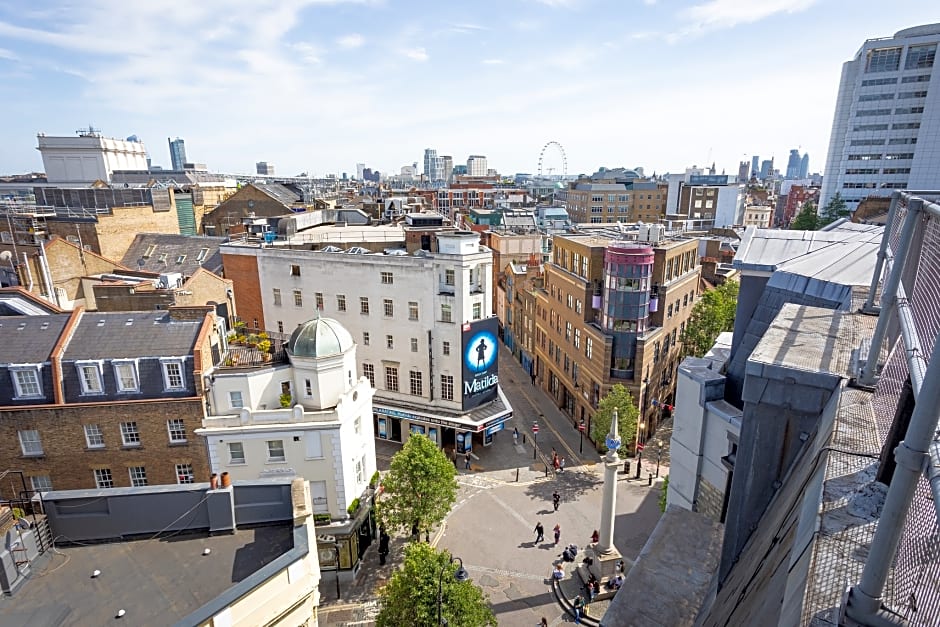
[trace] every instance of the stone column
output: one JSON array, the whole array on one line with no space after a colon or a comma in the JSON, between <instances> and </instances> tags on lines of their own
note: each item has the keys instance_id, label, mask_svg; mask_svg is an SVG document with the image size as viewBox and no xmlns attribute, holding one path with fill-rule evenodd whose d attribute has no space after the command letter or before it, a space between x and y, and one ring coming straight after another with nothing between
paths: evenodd
<instances>
[{"instance_id":1,"label":"stone column","mask_svg":"<svg viewBox=\"0 0 940 627\"><path fill-rule=\"evenodd\" d=\"M620 442L618 430L618 413L616 407L613 411L610 431L605 441L608 451L603 460L605 468L604 479L604 487L599 537L599 541L595 548L596 552L601 555L610 553L613 549L613 538L616 507L617 474L620 466L620 460L617 452L620 446Z\"/></svg>"}]
</instances>

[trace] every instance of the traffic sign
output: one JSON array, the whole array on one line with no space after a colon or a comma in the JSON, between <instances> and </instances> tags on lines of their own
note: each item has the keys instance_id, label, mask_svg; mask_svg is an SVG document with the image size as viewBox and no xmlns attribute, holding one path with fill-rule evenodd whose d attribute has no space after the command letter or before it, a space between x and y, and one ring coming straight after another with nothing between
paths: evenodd
<instances>
[{"instance_id":1,"label":"traffic sign","mask_svg":"<svg viewBox=\"0 0 940 627\"><path fill-rule=\"evenodd\" d=\"M644 444L642 443L638 443L636 447L636 449L638 452L642 452L644 449Z\"/></svg>"},{"instance_id":2,"label":"traffic sign","mask_svg":"<svg viewBox=\"0 0 940 627\"><path fill-rule=\"evenodd\" d=\"M533 423L532 430L532 432L536 434L539 432L539 428L538 423Z\"/></svg>"},{"instance_id":3,"label":"traffic sign","mask_svg":"<svg viewBox=\"0 0 940 627\"><path fill-rule=\"evenodd\" d=\"M585 428L585 423L583 419L580 422L578 427L579 431L584 432L586 427Z\"/></svg>"}]
</instances>

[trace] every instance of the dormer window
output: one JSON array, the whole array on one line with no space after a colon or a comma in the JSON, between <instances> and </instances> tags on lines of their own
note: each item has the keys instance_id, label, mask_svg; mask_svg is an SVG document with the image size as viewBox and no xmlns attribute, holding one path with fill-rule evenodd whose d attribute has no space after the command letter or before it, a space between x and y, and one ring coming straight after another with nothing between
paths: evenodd
<instances>
[{"instance_id":1,"label":"dormer window","mask_svg":"<svg viewBox=\"0 0 940 627\"><path fill-rule=\"evenodd\" d=\"M137 371L137 365L135 360L114 360L112 363L118 392L123 393L134 393L139 391L139 383Z\"/></svg>"},{"instance_id":2,"label":"dormer window","mask_svg":"<svg viewBox=\"0 0 940 627\"><path fill-rule=\"evenodd\" d=\"M164 379L165 391L180 391L186 389L183 371L184 358L161 358L161 365Z\"/></svg>"},{"instance_id":3,"label":"dormer window","mask_svg":"<svg viewBox=\"0 0 940 627\"><path fill-rule=\"evenodd\" d=\"M41 374L42 364L23 364L9 367L15 390L15 399L41 398L43 396L42 389Z\"/></svg>"},{"instance_id":4,"label":"dormer window","mask_svg":"<svg viewBox=\"0 0 940 627\"><path fill-rule=\"evenodd\" d=\"M100 395L104 393L104 389L102 381L101 364L99 361L78 361L76 365L82 392L82 395Z\"/></svg>"}]
</instances>

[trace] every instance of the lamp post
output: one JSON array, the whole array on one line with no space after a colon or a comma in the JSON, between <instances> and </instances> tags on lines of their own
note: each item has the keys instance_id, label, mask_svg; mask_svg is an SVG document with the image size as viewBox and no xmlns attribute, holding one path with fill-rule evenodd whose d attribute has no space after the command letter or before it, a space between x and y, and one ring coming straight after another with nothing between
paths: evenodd
<instances>
[{"instance_id":1,"label":"lamp post","mask_svg":"<svg viewBox=\"0 0 940 627\"><path fill-rule=\"evenodd\" d=\"M447 625L447 621L442 617L443 595L443 576L445 571L455 562L459 564L458 569L454 572L454 577L457 582L463 582L469 580L469 574L463 566L461 558L452 556L447 564L442 567L439 574L439 586L437 604L437 609L438 625Z\"/></svg>"},{"instance_id":2,"label":"lamp post","mask_svg":"<svg viewBox=\"0 0 940 627\"><path fill-rule=\"evenodd\" d=\"M583 453L583 438L586 426L584 418L581 418L578 427L580 436L579 445L579 453Z\"/></svg>"},{"instance_id":3,"label":"lamp post","mask_svg":"<svg viewBox=\"0 0 940 627\"><path fill-rule=\"evenodd\" d=\"M641 419L637 426L636 442L637 460L636 478L640 479L642 456L642 450L640 442L640 433L645 427L645 423L643 422L641 416Z\"/></svg>"},{"instance_id":4,"label":"lamp post","mask_svg":"<svg viewBox=\"0 0 940 627\"><path fill-rule=\"evenodd\" d=\"M656 475L655 473L656 478L659 478L659 473L661 456L664 444L662 439L657 439L657 458Z\"/></svg>"},{"instance_id":5,"label":"lamp post","mask_svg":"<svg viewBox=\"0 0 940 627\"><path fill-rule=\"evenodd\" d=\"M342 544L338 541L333 544L335 555L336 581L337 600L341 599L340 582L340 551Z\"/></svg>"}]
</instances>

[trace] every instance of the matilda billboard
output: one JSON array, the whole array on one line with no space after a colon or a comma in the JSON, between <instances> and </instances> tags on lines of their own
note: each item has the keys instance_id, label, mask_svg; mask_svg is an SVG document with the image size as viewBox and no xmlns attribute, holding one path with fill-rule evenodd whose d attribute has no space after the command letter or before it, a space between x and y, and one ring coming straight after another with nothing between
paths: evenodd
<instances>
[{"instance_id":1,"label":"matilda billboard","mask_svg":"<svg viewBox=\"0 0 940 627\"><path fill-rule=\"evenodd\" d=\"M466 411L477 407L496 398L498 381L498 342L497 338L498 322L496 316L487 319L464 324L462 336L463 343L462 360L462 408Z\"/></svg>"}]
</instances>

